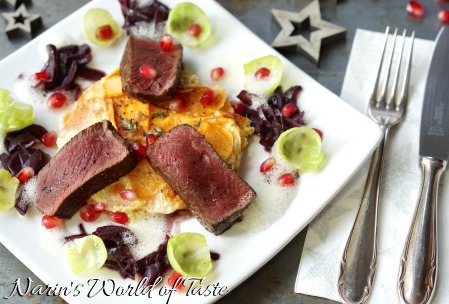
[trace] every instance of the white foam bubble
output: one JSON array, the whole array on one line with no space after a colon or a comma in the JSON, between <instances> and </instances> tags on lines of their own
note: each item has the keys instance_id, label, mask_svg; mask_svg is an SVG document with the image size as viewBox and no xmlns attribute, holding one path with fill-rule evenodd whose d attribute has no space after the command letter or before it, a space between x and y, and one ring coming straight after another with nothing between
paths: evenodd
<instances>
[{"instance_id":1,"label":"white foam bubble","mask_svg":"<svg viewBox=\"0 0 449 304\"><path fill-rule=\"evenodd\" d=\"M65 237L69 234L65 226L65 225L56 228L48 229L41 225L39 225L40 229L40 233L39 244L44 250L56 256L64 256L68 247L68 242L65 241Z\"/></svg>"},{"instance_id":2,"label":"white foam bubble","mask_svg":"<svg viewBox=\"0 0 449 304\"><path fill-rule=\"evenodd\" d=\"M1 132L0 133L0 154L2 154L6 152L5 146L4 145L4 141L6 134L5 134Z\"/></svg>"},{"instance_id":3,"label":"white foam bubble","mask_svg":"<svg viewBox=\"0 0 449 304\"><path fill-rule=\"evenodd\" d=\"M292 167L286 162L274 151L271 155L276 159L276 163L268 173L264 174L259 171L259 166L253 166L248 169L245 179L257 193L257 197L244 213L243 221L236 223L238 227L249 232L255 232L263 230L269 227L286 213L298 190L299 178L297 178L295 185L287 187L281 186L278 180L281 175L287 173L294 171ZM248 146L248 154L254 153L251 150L255 148L254 146Z\"/></svg>"},{"instance_id":4,"label":"white foam bubble","mask_svg":"<svg viewBox=\"0 0 449 304\"><path fill-rule=\"evenodd\" d=\"M137 259L141 258L150 253L156 251L159 245L165 241L167 226L167 221L165 215L146 215L130 221L127 225L127 228L130 229L139 242L135 242L134 238L125 236L124 241L130 245L130 249L135 258Z\"/></svg>"},{"instance_id":5,"label":"white foam bubble","mask_svg":"<svg viewBox=\"0 0 449 304\"><path fill-rule=\"evenodd\" d=\"M13 89L18 101L25 102L31 104L46 104L49 98L55 91L46 92L42 90L34 88L36 83L33 79L33 76L30 74L23 73L14 81ZM64 94L67 98L67 102L74 102L76 99L76 92L68 90L61 90L57 92Z\"/></svg>"}]
</instances>

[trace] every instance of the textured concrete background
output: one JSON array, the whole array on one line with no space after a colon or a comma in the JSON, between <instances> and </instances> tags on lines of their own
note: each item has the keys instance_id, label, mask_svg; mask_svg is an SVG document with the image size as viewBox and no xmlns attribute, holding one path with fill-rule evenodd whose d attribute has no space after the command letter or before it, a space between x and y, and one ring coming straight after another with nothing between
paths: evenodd
<instances>
[{"instance_id":1,"label":"textured concrete background","mask_svg":"<svg viewBox=\"0 0 449 304\"><path fill-rule=\"evenodd\" d=\"M387 26L416 30L417 38L434 39L438 30L439 25L437 17L438 11L442 8L448 9L449 5L436 1L422 1L426 11L425 17L421 21L414 20L407 16L405 8L407 1L395 0L386 1L372 0L321 0L322 18L347 29L346 39L332 43L322 49L320 67L314 65L298 53L284 53L285 56L303 70L336 94L340 94L341 87L355 32L359 28L383 32ZM295 294L293 288L305 235L304 231L294 239L274 258L258 272L219 302L220 304L235 303L282 303L329 304L334 302L302 295ZM281 29L271 15L271 9L275 8L293 11L299 11L311 1L305 0L219 0L219 2L257 35L270 44ZM30 277L35 281L40 282L29 270L0 244L0 303L13 304L43 303L48 304L65 303L61 299L54 297L46 297L32 296L23 298L15 297L7 301L1 298L9 292L12 284L19 277L23 278ZM32 13L41 14L44 23L43 30L50 27L86 3L87 0L68 1L48 0L35 0L28 10ZM6 22L0 19L0 58L3 58L30 40L27 36L9 40L3 32ZM0 0L0 12L12 11L5 0ZM0 71L0 84L2 74L7 71Z\"/></svg>"}]
</instances>

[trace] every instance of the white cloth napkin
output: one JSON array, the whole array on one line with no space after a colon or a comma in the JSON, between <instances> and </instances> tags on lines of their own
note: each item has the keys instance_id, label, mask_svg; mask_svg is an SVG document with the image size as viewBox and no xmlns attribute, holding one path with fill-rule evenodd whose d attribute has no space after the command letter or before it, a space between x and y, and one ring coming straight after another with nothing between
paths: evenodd
<instances>
[{"instance_id":1,"label":"white cloth napkin","mask_svg":"<svg viewBox=\"0 0 449 304\"><path fill-rule=\"evenodd\" d=\"M374 286L368 303L399 303L399 296L397 290L399 263L417 200L421 179L418 151L421 109L426 77L433 41L417 39L415 43L408 106L405 120L391 131L387 148L379 204L378 241L378 258ZM341 257L360 202L369 164L369 160L346 186L310 225L305 242L295 286L295 292L331 299L337 301L341 301L337 289L337 282ZM359 29L356 33L341 94L342 99L363 113L367 110L369 96L374 84L376 69L384 34ZM447 225L449 217L449 190L446 173L444 173L441 182L438 208L439 216L438 230L439 240L438 280L433 303L449 303L449 235Z\"/></svg>"}]
</instances>

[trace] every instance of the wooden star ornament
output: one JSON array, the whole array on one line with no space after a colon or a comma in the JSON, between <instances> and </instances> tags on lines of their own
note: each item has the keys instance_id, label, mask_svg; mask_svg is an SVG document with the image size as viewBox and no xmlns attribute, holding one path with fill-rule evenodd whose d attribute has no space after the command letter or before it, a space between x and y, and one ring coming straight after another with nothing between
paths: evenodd
<instances>
[{"instance_id":1,"label":"wooden star ornament","mask_svg":"<svg viewBox=\"0 0 449 304\"><path fill-rule=\"evenodd\" d=\"M320 52L322 44L328 43L345 37L346 33L346 29L321 19L321 15L320 11L319 2L317 0L313 1L298 13L276 9L272 9L272 14L282 28L281 31L274 40L271 45L276 48L294 48L316 64L319 63ZM302 34L294 35L295 25L301 27L307 23L310 24L310 40L306 39Z\"/></svg>"},{"instance_id":2,"label":"wooden star ornament","mask_svg":"<svg viewBox=\"0 0 449 304\"><path fill-rule=\"evenodd\" d=\"M21 32L28 34L33 37L36 29L42 25L42 20L39 14L30 14L27 10L25 4L21 4L15 12L11 13L2 13L3 17L7 20L7 24L5 30L6 35L10 38L17 34Z\"/></svg>"}]
</instances>

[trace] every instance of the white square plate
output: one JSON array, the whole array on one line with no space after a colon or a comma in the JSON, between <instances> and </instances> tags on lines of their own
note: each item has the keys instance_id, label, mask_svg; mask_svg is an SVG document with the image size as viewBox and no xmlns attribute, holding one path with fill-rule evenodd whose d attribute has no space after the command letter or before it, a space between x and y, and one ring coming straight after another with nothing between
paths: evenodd
<instances>
[{"instance_id":1,"label":"white square plate","mask_svg":"<svg viewBox=\"0 0 449 304\"><path fill-rule=\"evenodd\" d=\"M321 129L324 133L323 148L326 154L326 162L322 170L315 172L308 172L301 175L298 190L292 202L281 211L278 218L274 219L266 229L253 231L245 229L238 223L219 237L206 232L195 220L187 221L181 230L197 231L207 236L211 249L220 253L220 259L214 263L213 273L208 276L203 285L216 284L233 289L266 263L315 217L344 185L373 151L381 136L379 128L369 119L352 108L338 97L323 87L256 36L217 3L211 0L192 0L204 10L211 20L214 32L212 37L199 49L184 48L184 67L198 75L203 83L213 85L209 77L210 70L217 66L226 67L227 75L220 85L226 88L230 97L234 97L243 87L242 64L251 59L272 53L282 59L284 66L282 83L283 88L298 84L304 87L299 99L299 107L305 111L306 120L310 126ZM136 286L132 280L122 280L117 273L107 269L101 270L89 277L77 277L69 271L64 258L51 255L39 246L40 215L20 217L15 210L0 213L0 241L42 280L51 286L66 286L73 291L62 298L71 303L123 303L124 297L131 297L134 303L166 303L169 295L159 296L155 289L148 300L148 295L135 296L115 295L108 297L102 291L89 299L88 294L92 284L91 278L99 279L107 288L107 292L111 291L111 282L107 279L113 279L117 287ZM118 21L123 22L118 1L97 0L89 3L22 48L0 62L0 71L3 71L0 86L13 92L13 83L20 73L38 71L44 66L37 53L38 39L52 32L67 32L81 42L87 42L83 34L82 19L88 9L94 7L107 8ZM125 42L123 38L120 43L112 48L102 48L91 46L94 58L89 66L109 72L119 66ZM243 167L240 173L245 179L250 179L250 174L257 174L258 166L267 156L262 147L253 140L245 155ZM46 106L35 106L36 122L52 130L58 130L61 112L50 112ZM174 303L208 303L216 301L218 297L199 295L188 295L184 292L171 295ZM170 8L180 0L163 0ZM78 296L72 289L80 283Z\"/></svg>"}]
</instances>

